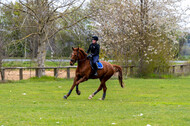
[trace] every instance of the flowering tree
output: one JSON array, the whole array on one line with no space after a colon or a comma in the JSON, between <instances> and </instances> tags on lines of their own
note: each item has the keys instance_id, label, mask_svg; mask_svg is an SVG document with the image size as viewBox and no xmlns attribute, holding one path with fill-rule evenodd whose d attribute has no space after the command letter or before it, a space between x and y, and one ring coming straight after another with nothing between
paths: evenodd
<instances>
[{"instance_id":1,"label":"flowering tree","mask_svg":"<svg viewBox=\"0 0 190 126\"><path fill-rule=\"evenodd\" d=\"M177 32L180 27L176 23L180 20L180 16L176 11L177 5L178 5L176 0L165 1L159 0L111 0L93 0L90 5L92 11L94 7L95 8L99 8L94 24L98 30L97 31L100 35L102 37L101 41L101 45L104 51L109 55L113 57L119 61L123 64L128 65L128 61L132 59L132 63L138 66L138 72L140 76L143 76L154 71L156 71L159 66L168 66L169 62L174 56L176 52L177 36Z\"/></svg>"}]
</instances>

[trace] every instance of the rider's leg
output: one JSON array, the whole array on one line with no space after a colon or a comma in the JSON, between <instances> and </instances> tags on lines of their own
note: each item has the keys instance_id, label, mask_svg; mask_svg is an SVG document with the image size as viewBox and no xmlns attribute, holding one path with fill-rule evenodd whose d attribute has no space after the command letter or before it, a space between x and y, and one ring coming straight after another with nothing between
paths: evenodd
<instances>
[{"instance_id":1,"label":"rider's leg","mask_svg":"<svg viewBox=\"0 0 190 126\"><path fill-rule=\"evenodd\" d=\"M95 75L97 76L98 75L97 72L98 69L96 64L97 60L98 62L99 56L93 56L93 62L94 74Z\"/></svg>"}]
</instances>

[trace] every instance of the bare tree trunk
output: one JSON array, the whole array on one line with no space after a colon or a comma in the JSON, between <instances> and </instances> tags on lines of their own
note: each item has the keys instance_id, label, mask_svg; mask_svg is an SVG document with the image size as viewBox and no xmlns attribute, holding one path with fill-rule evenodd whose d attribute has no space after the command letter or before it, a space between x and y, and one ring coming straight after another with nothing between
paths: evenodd
<instances>
[{"instance_id":1,"label":"bare tree trunk","mask_svg":"<svg viewBox=\"0 0 190 126\"><path fill-rule=\"evenodd\" d=\"M44 40L43 37L44 39L43 35L39 37L39 41L41 42L38 42L38 48L37 57L37 61L38 67L45 67L45 62L47 50L47 42L43 41ZM39 69L38 73L39 77L46 75L45 74L45 70L43 69Z\"/></svg>"},{"instance_id":2,"label":"bare tree trunk","mask_svg":"<svg viewBox=\"0 0 190 126\"><path fill-rule=\"evenodd\" d=\"M140 5L141 9L140 7L140 14L141 24L140 39L141 45L140 43L139 52L139 67L138 71L140 72L138 72L140 75L140 77L143 71L144 63L144 51L143 50L144 46L144 42L142 41L144 41L143 36L144 38L144 0L140 0L141 7Z\"/></svg>"},{"instance_id":3,"label":"bare tree trunk","mask_svg":"<svg viewBox=\"0 0 190 126\"><path fill-rule=\"evenodd\" d=\"M145 74L146 70L145 58L144 54L146 53L148 44L146 35L147 29L147 27L146 27L148 23L148 1L146 0L139 0L141 1L140 5L141 4L140 8L141 12L140 10L141 27L140 38L141 46L139 48L139 59L140 57L139 62L140 60L139 65L139 72L138 72L140 75L141 76Z\"/></svg>"},{"instance_id":4,"label":"bare tree trunk","mask_svg":"<svg viewBox=\"0 0 190 126\"><path fill-rule=\"evenodd\" d=\"M2 65L3 55L2 51L2 47L1 40L0 41L0 68L1 78L3 78L2 71L1 72Z\"/></svg>"},{"instance_id":5,"label":"bare tree trunk","mask_svg":"<svg viewBox=\"0 0 190 126\"><path fill-rule=\"evenodd\" d=\"M2 62L1 53L0 55L0 67L1 79L2 77L2 71L1 73Z\"/></svg>"}]
</instances>

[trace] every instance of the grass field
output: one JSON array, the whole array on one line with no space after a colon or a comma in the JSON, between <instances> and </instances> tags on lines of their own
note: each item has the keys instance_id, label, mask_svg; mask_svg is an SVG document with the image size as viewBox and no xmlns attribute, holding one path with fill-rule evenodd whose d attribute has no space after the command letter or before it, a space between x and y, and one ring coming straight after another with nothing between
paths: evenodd
<instances>
[{"instance_id":1,"label":"grass field","mask_svg":"<svg viewBox=\"0 0 190 126\"><path fill-rule=\"evenodd\" d=\"M1 66L6 67L37 67L38 66L36 62L32 61L31 62L29 61L19 62L21 61L10 61L8 62L3 62L3 65ZM46 67L52 67L65 66L69 66L69 62L60 62L46 61L45 64Z\"/></svg>"},{"instance_id":2,"label":"grass field","mask_svg":"<svg viewBox=\"0 0 190 126\"><path fill-rule=\"evenodd\" d=\"M81 94L79 97L74 90L67 100L61 98L67 93L72 84L72 80L58 79L48 77L44 77L41 79L34 78L30 80L25 80L12 83L0 84L0 126L36 126L40 125L47 126L54 126L58 125L65 126L107 126L111 125L126 126L147 126L148 124L152 126L190 126L190 77L186 77L173 79L129 79L125 80L125 87L123 90L120 86L118 80L109 80L107 83L108 90L106 99L103 101L98 100L102 95L102 91L97 94L92 100L87 100L88 96L94 92L99 85L99 80L92 80L82 83L79 87Z\"/></svg>"}]
</instances>

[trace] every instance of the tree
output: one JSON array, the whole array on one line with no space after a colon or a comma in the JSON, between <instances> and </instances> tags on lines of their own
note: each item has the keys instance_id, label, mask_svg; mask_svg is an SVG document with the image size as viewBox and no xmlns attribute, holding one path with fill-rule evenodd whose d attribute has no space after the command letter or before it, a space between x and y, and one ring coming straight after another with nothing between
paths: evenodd
<instances>
[{"instance_id":1,"label":"tree","mask_svg":"<svg viewBox=\"0 0 190 126\"><path fill-rule=\"evenodd\" d=\"M68 0L64 1L50 0L18 0L19 4L21 4L23 8L14 8L14 6L11 6L7 4L0 2L2 5L10 9L17 10L15 11L22 12L25 16L25 20L30 20L30 22L34 22L31 24L27 23L24 20L23 24L27 24L25 26L20 28L33 28L32 32L21 39L22 40L31 36L37 36L38 41L37 44L38 49L37 54L37 61L38 67L43 67L46 65L44 64L45 60L47 51L47 47L49 43L49 40L53 37L59 32L73 26L87 17L87 14L83 16L82 16L78 19L74 19L70 18L74 12L78 11L79 7L80 9L85 1L85 0L81 2L77 0ZM45 73L41 70L39 70L39 75L41 76ZM70 8L74 7L72 6L76 6L76 8L72 10ZM60 25L63 23L64 21L64 25Z\"/></svg>"},{"instance_id":2,"label":"tree","mask_svg":"<svg viewBox=\"0 0 190 126\"><path fill-rule=\"evenodd\" d=\"M90 5L92 11L94 11L93 8L99 8L96 18L94 18L95 22L94 24L97 28L97 32L101 35L102 39L101 45L106 52L115 59L124 65L128 65L130 63L127 61L131 60L133 65L138 65L138 76L145 76L150 73L157 71L160 66L168 66L170 61L174 56L176 52L177 36L178 36L177 32L180 26L176 23L180 20L180 15L176 12L177 2L176 0L165 1L157 0L130 0L126 1L122 0L93 0Z\"/></svg>"}]
</instances>

